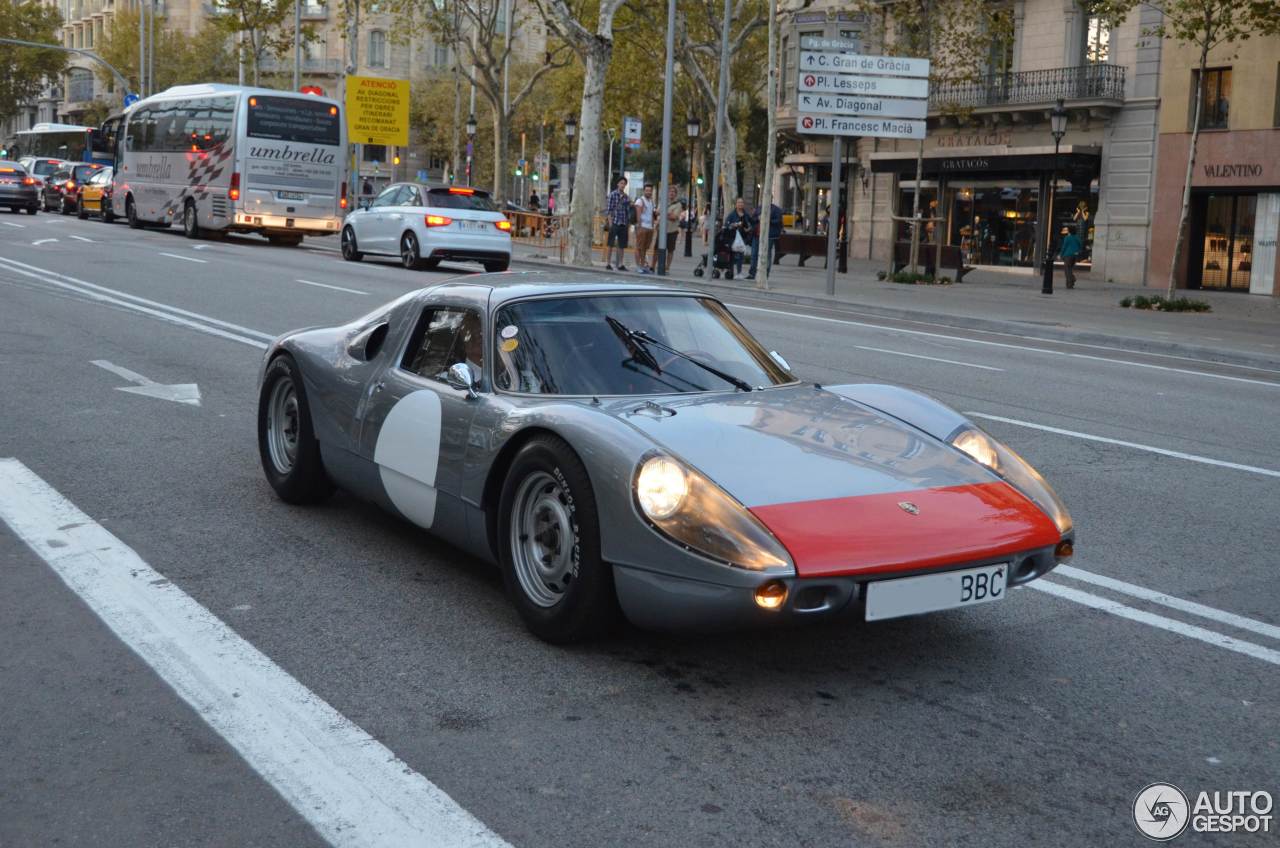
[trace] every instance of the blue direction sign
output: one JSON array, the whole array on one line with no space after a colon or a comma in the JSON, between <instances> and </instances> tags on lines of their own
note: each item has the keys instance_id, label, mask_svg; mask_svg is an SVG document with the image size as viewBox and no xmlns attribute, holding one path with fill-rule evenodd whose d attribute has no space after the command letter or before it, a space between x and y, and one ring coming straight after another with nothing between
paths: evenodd
<instances>
[{"instance_id":1,"label":"blue direction sign","mask_svg":"<svg viewBox=\"0 0 1280 848\"><path fill-rule=\"evenodd\" d=\"M141 99L139 94L131 92L124 94L123 105L126 109Z\"/></svg>"}]
</instances>

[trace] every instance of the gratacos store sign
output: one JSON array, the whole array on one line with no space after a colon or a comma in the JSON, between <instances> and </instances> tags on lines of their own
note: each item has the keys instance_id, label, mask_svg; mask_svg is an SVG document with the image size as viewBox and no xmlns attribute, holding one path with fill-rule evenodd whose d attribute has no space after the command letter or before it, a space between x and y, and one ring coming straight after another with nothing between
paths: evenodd
<instances>
[{"instance_id":1,"label":"gratacos store sign","mask_svg":"<svg viewBox=\"0 0 1280 848\"><path fill-rule=\"evenodd\" d=\"M351 143L400 146L409 144L409 80L351 76L346 79L345 101L348 124L348 137Z\"/></svg>"}]
</instances>

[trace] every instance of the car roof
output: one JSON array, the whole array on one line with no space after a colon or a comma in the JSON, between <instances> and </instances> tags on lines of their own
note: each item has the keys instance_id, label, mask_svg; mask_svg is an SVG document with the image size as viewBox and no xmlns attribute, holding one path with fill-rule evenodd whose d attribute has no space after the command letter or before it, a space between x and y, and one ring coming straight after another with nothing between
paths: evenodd
<instances>
[{"instance_id":1,"label":"car roof","mask_svg":"<svg viewBox=\"0 0 1280 848\"><path fill-rule=\"evenodd\" d=\"M611 275L607 272L587 270L550 271L520 271L473 275L444 282L427 290L434 294L456 294L469 300L487 298L492 306L518 299L550 294L576 295L583 294L644 294L707 295L694 289L673 285L631 281Z\"/></svg>"}]
</instances>

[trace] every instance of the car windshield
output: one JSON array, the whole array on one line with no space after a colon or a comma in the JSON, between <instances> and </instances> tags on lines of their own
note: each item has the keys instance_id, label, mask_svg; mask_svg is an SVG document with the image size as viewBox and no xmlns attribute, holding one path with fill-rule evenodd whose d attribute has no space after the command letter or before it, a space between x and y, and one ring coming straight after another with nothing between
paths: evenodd
<instances>
[{"instance_id":1,"label":"car windshield","mask_svg":"<svg viewBox=\"0 0 1280 848\"><path fill-rule=\"evenodd\" d=\"M90 177L101 170L102 166L86 164L76 166L74 170L75 178L83 183Z\"/></svg>"},{"instance_id":2,"label":"car windshield","mask_svg":"<svg viewBox=\"0 0 1280 848\"><path fill-rule=\"evenodd\" d=\"M614 331L609 318L757 388L795 381L718 301L694 296L637 294L633 295L598 295L517 301L499 308L495 316L495 384L501 390L540 394L581 395L635 395L736 390L733 384L680 356L650 345L646 356Z\"/></svg>"},{"instance_id":3,"label":"car windshield","mask_svg":"<svg viewBox=\"0 0 1280 848\"><path fill-rule=\"evenodd\" d=\"M433 188L427 191L426 203L428 207L481 211L497 211L497 207L486 192L464 188Z\"/></svg>"},{"instance_id":4,"label":"car windshield","mask_svg":"<svg viewBox=\"0 0 1280 848\"><path fill-rule=\"evenodd\" d=\"M34 174L41 176L47 176L58 170L61 166L60 162L48 160L37 161L34 166Z\"/></svg>"}]
</instances>

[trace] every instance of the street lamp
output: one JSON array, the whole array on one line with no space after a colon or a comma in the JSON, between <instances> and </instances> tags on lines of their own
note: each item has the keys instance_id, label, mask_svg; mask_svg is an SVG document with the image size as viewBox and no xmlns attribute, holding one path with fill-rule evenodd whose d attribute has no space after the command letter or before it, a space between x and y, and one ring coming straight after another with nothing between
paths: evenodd
<instances>
[{"instance_id":1,"label":"street lamp","mask_svg":"<svg viewBox=\"0 0 1280 848\"><path fill-rule=\"evenodd\" d=\"M564 130L569 143L570 155L572 151L573 140L576 135L577 127L577 123L576 118L572 115L567 115L564 121ZM572 204L572 175L567 186L563 186L567 191L567 196L565 200Z\"/></svg>"},{"instance_id":2,"label":"street lamp","mask_svg":"<svg viewBox=\"0 0 1280 848\"><path fill-rule=\"evenodd\" d=\"M469 115L465 128L468 137L467 154L467 185L472 186L474 165L474 140L477 130L477 122L473 113Z\"/></svg>"},{"instance_id":3,"label":"street lamp","mask_svg":"<svg viewBox=\"0 0 1280 848\"><path fill-rule=\"evenodd\" d=\"M700 135L701 129L700 120L694 116L688 116L686 123L686 129L689 142L689 154L688 158L689 174L688 209L686 215L686 221L687 225L684 252L684 257L692 257L692 243L693 231L697 217L694 190L693 148L695 139Z\"/></svg>"},{"instance_id":4,"label":"street lamp","mask_svg":"<svg viewBox=\"0 0 1280 848\"><path fill-rule=\"evenodd\" d=\"M1055 143L1054 163L1045 205L1046 211L1045 215L1047 236L1043 264L1042 294L1053 294L1053 272L1054 262L1053 258L1054 228L1054 202L1056 198L1056 186L1058 174L1060 140L1065 135L1068 113L1064 106L1064 99L1058 99L1055 107L1050 114L1051 133Z\"/></svg>"}]
</instances>

